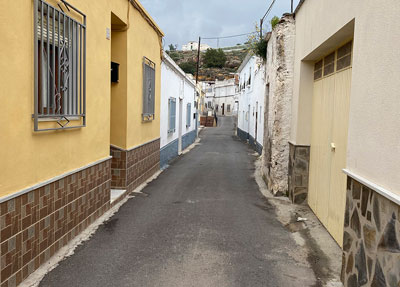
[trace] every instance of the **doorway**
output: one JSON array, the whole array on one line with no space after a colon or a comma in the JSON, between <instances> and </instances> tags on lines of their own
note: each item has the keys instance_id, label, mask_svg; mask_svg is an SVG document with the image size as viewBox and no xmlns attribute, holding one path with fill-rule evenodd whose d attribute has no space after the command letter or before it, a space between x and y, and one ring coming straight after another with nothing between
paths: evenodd
<instances>
[{"instance_id":1,"label":"doorway","mask_svg":"<svg viewBox=\"0 0 400 287\"><path fill-rule=\"evenodd\" d=\"M346 166L347 141L352 69L351 65L352 51L352 42L349 42L314 64L314 81L312 109L312 128L308 203L318 217L337 242L342 246L346 195L346 176L342 171Z\"/></svg>"}]
</instances>

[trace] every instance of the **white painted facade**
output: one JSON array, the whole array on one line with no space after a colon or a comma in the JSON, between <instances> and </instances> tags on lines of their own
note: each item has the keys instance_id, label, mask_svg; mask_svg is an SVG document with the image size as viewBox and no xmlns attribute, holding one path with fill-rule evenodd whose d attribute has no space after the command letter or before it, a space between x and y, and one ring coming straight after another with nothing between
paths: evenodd
<instances>
[{"instance_id":1,"label":"white painted facade","mask_svg":"<svg viewBox=\"0 0 400 287\"><path fill-rule=\"evenodd\" d=\"M186 134L196 129L196 120L193 118L196 111L194 103L195 101L195 84L193 80L185 74L173 60L164 51L164 57L161 66L161 98L160 121L160 147L162 148L175 140L179 141L180 152L181 151L182 137ZM175 131L169 131L169 99L176 99ZM187 107L189 103L191 105L190 126L187 125Z\"/></svg>"},{"instance_id":2,"label":"white painted facade","mask_svg":"<svg viewBox=\"0 0 400 287\"><path fill-rule=\"evenodd\" d=\"M198 42L194 41L191 41L184 45L182 45L182 51L197 51L198 49ZM209 45L200 43L200 51L207 51L205 50L212 48Z\"/></svg>"},{"instance_id":3,"label":"white painted facade","mask_svg":"<svg viewBox=\"0 0 400 287\"><path fill-rule=\"evenodd\" d=\"M221 81L216 80L215 84L213 88L213 107L217 114L218 115L224 115L229 116L237 114L237 106L234 104L237 100L235 80L234 78Z\"/></svg>"},{"instance_id":4,"label":"white painted facade","mask_svg":"<svg viewBox=\"0 0 400 287\"><path fill-rule=\"evenodd\" d=\"M254 55L248 54L238 70L239 78L239 84L238 89L239 93L238 100L238 128L247 133L261 146L263 146L264 128L265 98L265 66L260 58Z\"/></svg>"}]
</instances>

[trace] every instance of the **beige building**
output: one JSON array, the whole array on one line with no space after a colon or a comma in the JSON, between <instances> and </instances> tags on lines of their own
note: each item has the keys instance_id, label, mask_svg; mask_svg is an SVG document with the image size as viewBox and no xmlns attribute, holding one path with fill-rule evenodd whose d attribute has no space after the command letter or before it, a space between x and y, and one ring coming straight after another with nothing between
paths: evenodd
<instances>
[{"instance_id":1,"label":"beige building","mask_svg":"<svg viewBox=\"0 0 400 287\"><path fill-rule=\"evenodd\" d=\"M343 259L342 280L346 286L400 286L400 150L399 146L400 130L400 98L398 94L400 83L397 79L400 71L400 59L398 49L400 42L400 1L352 1L302 0L295 13L296 31L290 148L290 161L289 178L294 178L299 169L309 164L308 189L308 204L338 243L343 249ZM291 185L296 185L296 180L291 180ZM307 159L307 149L310 155Z\"/></svg>"}]
</instances>

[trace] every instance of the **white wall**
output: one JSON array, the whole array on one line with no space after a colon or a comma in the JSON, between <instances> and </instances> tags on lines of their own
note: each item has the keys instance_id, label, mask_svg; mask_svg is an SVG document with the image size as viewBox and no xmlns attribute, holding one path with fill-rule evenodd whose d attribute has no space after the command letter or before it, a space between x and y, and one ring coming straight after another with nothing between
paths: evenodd
<instances>
[{"instance_id":1,"label":"white wall","mask_svg":"<svg viewBox=\"0 0 400 287\"><path fill-rule=\"evenodd\" d=\"M391 0L369 1L355 0L351 1L343 0L332 1L326 0L306 0L296 15L296 35L294 93L292 109L293 113L292 122L291 140L298 144L310 144L311 130L312 70L312 62L351 36L353 31L352 26L346 25L354 19L354 39L352 71L352 84L350 100L350 114L348 136L347 165L348 170L400 196L400 81L398 81L400 70L399 46L400 42L400 2Z\"/></svg>"},{"instance_id":2,"label":"white wall","mask_svg":"<svg viewBox=\"0 0 400 287\"><path fill-rule=\"evenodd\" d=\"M223 103L225 107L224 111L224 115L233 115L236 113L235 108L236 92L235 79L227 79L229 80L219 81L217 80L213 88L214 92L213 99L213 105L215 108L217 104L218 106L218 110L217 114L222 116L222 105ZM227 105L231 106L230 112L227 112Z\"/></svg>"},{"instance_id":3,"label":"white wall","mask_svg":"<svg viewBox=\"0 0 400 287\"><path fill-rule=\"evenodd\" d=\"M195 128L195 121L192 114L196 112L194 105L195 85L166 53L164 53L164 58L161 65L161 98L160 121L160 146L161 148L178 138L179 126L179 105L180 97L182 100L182 135L194 130ZM168 102L169 98L175 98L176 102L176 115L175 132L168 133L168 126L169 122L168 111ZM191 123L190 127L186 127L186 112L188 103L191 103Z\"/></svg>"},{"instance_id":4,"label":"white wall","mask_svg":"<svg viewBox=\"0 0 400 287\"><path fill-rule=\"evenodd\" d=\"M249 133L254 138L256 138L258 143L263 146L265 99L265 67L259 57L253 56L246 58L243 66L240 67L239 72L239 83L243 84L246 80L246 88L241 90L238 98L239 102L238 121L238 127L242 130ZM256 115L255 110L258 104L258 117L256 120ZM250 74L251 76L251 83L249 86L247 82ZM256 122L257 121L257 135L255 134ZM248 115L249 104L250 106L250 112Z\"/></svg>"}]
</instances>

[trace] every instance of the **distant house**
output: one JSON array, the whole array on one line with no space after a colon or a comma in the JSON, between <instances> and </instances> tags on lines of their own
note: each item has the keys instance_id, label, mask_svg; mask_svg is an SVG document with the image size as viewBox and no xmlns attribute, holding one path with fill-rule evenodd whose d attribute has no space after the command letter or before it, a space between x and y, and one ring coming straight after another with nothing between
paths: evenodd
<instances>
[{"instance_id":1,"label":"distant house","mask_svg":"<svg viewBox=\"0 0 400 287\"><path fill-rule=\"evenodd\" d=\"M214 109L217 114L222 116L226 115L228 116L236 114L237 110L235 103L236 101L236 90L235 79L229 79L221 81L216 80L215 84L213 87L213 98L212 105Z\"/></svg>"},{"instance_id":2,"label":"distant house","mask_svg":"<svg viewBox=\"0 0 400 287\"><path fill-rule=\"evenodd\" d=\"M238 70L239 77L238 82L238 114L237 135L243 140L249 140L249 142L261 155L263 147L264 125L264 105L265 83L265 67L261 59L253 54L249 53L244 60Z\"/></svg>"},{"instance_id":3,"label":"distant house","mask_svg":"<svg viewBox=\"0 0 400 287\"><path fill-rule=\"evenodd\" d=\"M198 42L194 41L190 41L185 45L182 46L182 51L197 51L198 49ZM200 44L200 51L207 51L205 50L212 48L209 45L205 44Z\"/></svg>"}]
</instances>

